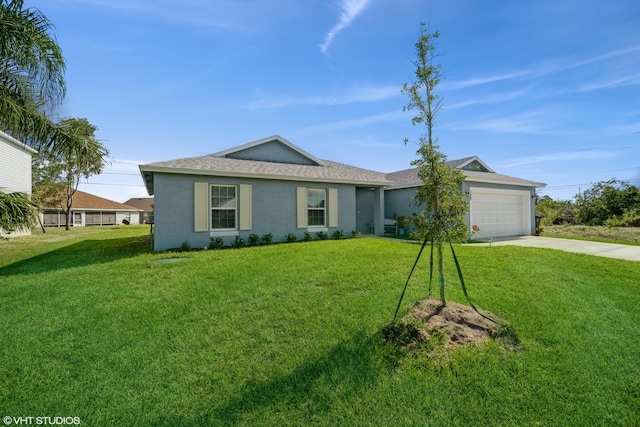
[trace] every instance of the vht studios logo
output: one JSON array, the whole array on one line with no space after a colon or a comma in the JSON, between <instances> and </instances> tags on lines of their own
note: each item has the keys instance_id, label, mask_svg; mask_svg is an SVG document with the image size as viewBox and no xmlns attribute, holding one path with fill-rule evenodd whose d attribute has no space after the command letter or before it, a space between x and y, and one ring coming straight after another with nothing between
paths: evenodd
<instances>
[{"instance_id":1,"label":"vht studios logo","mask_svg":"<svg viewBox=\"0 0 640 427\"><path fill-rule=\"evenodd\" d=\"M8 426L11 425L81 425L80 417L65 417L57 416L53 417L43 416L34 417L34 416L19 417L5 416L3 419L4 424Z\"/></svg>"}]
</instances>

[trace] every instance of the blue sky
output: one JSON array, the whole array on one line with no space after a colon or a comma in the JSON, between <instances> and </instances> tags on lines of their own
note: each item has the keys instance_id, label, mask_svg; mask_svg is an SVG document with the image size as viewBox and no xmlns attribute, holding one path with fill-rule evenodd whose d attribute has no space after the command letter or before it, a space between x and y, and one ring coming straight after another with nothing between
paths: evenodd
<instances>
[{"instance_id":1,"label":"blue sky","mask_svg":"<svg viewBox=\"0 0 640 427\"><path fill-rule=\"evenodd\" d=\"M450 160L477 155L498 173L547 183L540 193L558 199L569 199L595 182L616 178L640 184L640 3L635 0L534 0L530 1L468 0L442 1L420 0L96 0L27 0L25 5L39 8L53 23L67 63L67 97L55 113L60 117L84 117L100 128L96 135L112 153L112 165L80 186L82 190L120 202L147 195L138 172L138 164L209 154L277 134L318 157L384 172L406 169L415 158L416 142L425 128L411 126L412 114L401 111L408 99L399 92L403 83L413 81L413 45L418 36L420 20L442 33L438 43L439 62L446 76L436 90L445 103L434 130L442 150Z\"/></svg>"}]
</instances>

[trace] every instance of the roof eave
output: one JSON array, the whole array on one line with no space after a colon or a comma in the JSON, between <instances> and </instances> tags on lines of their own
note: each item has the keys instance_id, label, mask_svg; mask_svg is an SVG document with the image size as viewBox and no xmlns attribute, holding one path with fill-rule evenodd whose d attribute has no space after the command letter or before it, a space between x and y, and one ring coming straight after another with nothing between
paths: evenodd
<instances>
[{"instance_id":1,"label":"roof eave","mask_svg":"<svg viewBox=\"0 0 640 427\"><path fill-rule=\"evenodd\" d=\"M364 180L353 180L336 178L318 177L305 177L284 175L251 173L247 172L219 171L168 167L160 167L156 166L148 168L140 165L140 169L148 191L151 196L153 194L152 175L154 173L212 176L237 178L260 179L278 180L289 181L316 182L329 183L359 185L357 186L384 186L390 184L390 181ZM152 179L149 182L147 176Z\"/></svg>"}]
</instances>

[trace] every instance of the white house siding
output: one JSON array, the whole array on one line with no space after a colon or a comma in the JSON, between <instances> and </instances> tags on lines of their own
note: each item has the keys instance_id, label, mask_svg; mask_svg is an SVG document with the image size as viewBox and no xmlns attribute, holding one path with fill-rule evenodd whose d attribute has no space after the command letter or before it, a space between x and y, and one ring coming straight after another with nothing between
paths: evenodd
<instances>
[{"instance_id":1,"label":"white house siding","mask_svg":"<svg viewBox=\"0 0 640 427\"><path fill-rule=\"evenodd\" d=\"M0 131L0 189L5 192L22 192L30 194L32 185L32 176L31 169L32 155L35 151Z\"/></svg>"},{"instance_id":2,"label":"white house siding","mask_svg":"<svg viewBox=\"0 0 640 427\"><path fill-rule=\"evenodd\" d=\"M36 151L16 140L10 136L0 131L0 190L6 193L19 192L31 194L32 182L32 171L31 166L32 160L32 156ZM26 235L30 234L30 229L15 231L9 234L0 229L0 236L11 236Z\"/></svg>"}]
</instances>

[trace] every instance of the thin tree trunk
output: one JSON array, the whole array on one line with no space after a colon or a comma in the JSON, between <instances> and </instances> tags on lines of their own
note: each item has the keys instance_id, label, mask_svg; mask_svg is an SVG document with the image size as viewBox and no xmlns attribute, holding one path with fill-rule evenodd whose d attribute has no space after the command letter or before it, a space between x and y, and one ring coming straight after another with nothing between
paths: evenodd
<instances>
[{"instance_id":1,"label":"thin tree trunk","mask_svg":"<svg viewBox=\"0 0 640 427\"><path fill-rule=\"evenodd\" d=\"M39 212L38 215L38 221L41 227L43 234L47 233L46 232L45 228L42 221Z\"/></svg>"},{"instance_id":2,"label":"thin tree trunk","mask_svg":"<svg viewBox=\"0 0 640 427\"><path fill-rule=\"evenodd\" d=\"M443 263L443 246L441 242L437 242L437 246L438 254L437 252L438 264L438 274L440 285L440 297L442 306L444 307L446 306L445 289L445 283Z\"/></svg>"}]
</instances>

